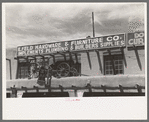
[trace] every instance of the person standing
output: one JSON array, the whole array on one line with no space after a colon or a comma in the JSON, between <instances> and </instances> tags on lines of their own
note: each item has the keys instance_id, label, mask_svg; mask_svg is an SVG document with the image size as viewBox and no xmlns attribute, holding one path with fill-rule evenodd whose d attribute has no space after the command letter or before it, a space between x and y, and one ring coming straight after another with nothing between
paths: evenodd
<instances>
[{"instance_id":1,"label":"person standing","mask_svg":"<svg viewBox=\"0 0 149 122\"><path fill-rule=\"evenodd\" d=\"M37 85L38 84L42 86L45 85L45 81L46 73L44 66L41 66L40 70L39 71L39 76L37 81Z\"/></svg>"}]
</instances>

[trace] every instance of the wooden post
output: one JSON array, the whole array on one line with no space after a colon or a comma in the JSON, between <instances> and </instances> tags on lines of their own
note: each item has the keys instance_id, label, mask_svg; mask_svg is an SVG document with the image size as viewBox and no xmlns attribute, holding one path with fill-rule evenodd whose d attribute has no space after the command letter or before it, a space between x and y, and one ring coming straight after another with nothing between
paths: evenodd
<instances>
[{"instance_id":1,"label":"wooden post","mask_svg":"<svg viewBox=\"0 0 149 122\"><path fill-rule=\"evenodd\" d=\"M22 86L20 87L25 90L25 93L27 93L27 88Z\"/></svg>"},{"instance_id":2,"label":"wooden post","mask_svg":"<svg viewBox=\"0 0 149 122\"><path fill-rule=\"evenodd\" d=\"M75 97L77 97L77 90L76 86L73 86L72 84L72 88L74 88Z\"/></svg>"},{"instance_id":3,"label":"wooden post","mask_svg":"<svg viewBox=\"0 0 149 122\"><path fill-rule=\"evenodd\" d=\"M89 92L92 92L92 89L90 88L92 88L89 82L87 85L87 86L89 90Z\"/></svg>"},{"instance_id":4,"label":"wooden post","mask_svg":"<svg viewBox=\"0 0 149 122\"><path fill-rule=\"evenodd\" d=\"M63 88L60 84L59 87L61 90L61 92L65 92L63 90Z\"/></svg>"},{"instance_id":5,"label":"wooden post","mask_svg":"<svg viewBox=\"0 0 149 122\"><path fill-rule=\"evenodd\" d=\"M124 92L123 89L124 88L120 85L119 84L120 92L123 93Z\"/></svg>"},{"instance_id":6,"label":"wooden post","mask_svg":"<svg viewBox=\"0 0 149 122\"><path fill-rule=\"evenodd\" d=\"M138 93L142 93L141 85L140 87L137 83L136 87L137 86Z\"/></svg>"},{"instance_id":7,"label":"wooden post","mask_svg":"<svg viewBox=\"0 0 149 122\"><path fill-rule=\"evenodd\" d=\"M53 56L53 61L55 65L55 56Z\"/></svg>"},{"instance_id":8,"label":"wooden post","mask_svg":"<svg viewBox=\"0 0 149 122\"><path fill-rule=\"evenodd\" d=\"M139 56L137 48L134 44L133 46L135 53L138 64L138 65L140 69L141 71L142 69L141 62Z\"/></svg>"},{"instance_id":9,"label":"wooden post","mask_svg":"<svg viewBox=\"0 0 149 122\"><path fill-rule=\"evenodd\" d=\"M53 63L55 64L55 56L50 54L49 54L53 59Z\"/></svg>"},{"instance_id":10,"label":"wooden post","mask_svg":"<svg viewBox=\"0 0 149 122\"><path fill-rule=\"evenodd\" d=\"M15 88L15 84L12 88L11 86L12 92L12 96L10 97L14 97L12 98L17 97L17 89Z\"/></svg>"},{"instance_id":11,"label":"wooden post","mask_svg":"<svg viewBox=\"0 0 149 122\"><path fill-rule=\"evenodd\" d=\"M36 90L36 92L40 92L39 91L38 87L34 86L33 86Z\"/></svg>"},{"instance_id":12,"label":"wooden post","mask_svg":"<svg viewBox=\"0 0 149 122\"><path fill-rule=\"evenodd\" d=\"M124 60L125 67L127 67L127 64L124 52L124 48L121 47L120 49L123 57L123 62Z\"/></svg>"},{"instance_id":13,"label":"wooden post","mask_svg":"<svg viewBox=\"0 0 149 122\"><path fill-rule=\"evenodd\" d=\"M86 53L87 53L88 60L90 69L92 69L90 57L88 50Z\"/></svg>"},{"instance_id":14,"label":"wooden post","mask_svg":"<svg viewBox=\"0 0 149 122\"><path fill-rule=\"evenodd\" d=\"M106 86L101 85L101 89L102 87L105 94L106 92L106 87L105 89Z\"/></svg>"},{"instance_id":15,"label":"wooden post","mask_svg":"<svg viewBox=\"0 0 149 122\"><path fill-rule=\"evenodd\" d=\"M99 68L102 74L102 65L99 52L100 51L96 50L97 57L99 65Z\"/></svg>"}]
</instances>

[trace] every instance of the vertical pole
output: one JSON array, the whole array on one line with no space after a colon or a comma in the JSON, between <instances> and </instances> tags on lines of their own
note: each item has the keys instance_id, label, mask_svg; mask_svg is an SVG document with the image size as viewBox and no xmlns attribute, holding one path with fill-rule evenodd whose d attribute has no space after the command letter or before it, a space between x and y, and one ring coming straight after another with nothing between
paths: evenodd
<instances>
[{"instance_id":1,"label":"vertical pole","mask_svg":"<svg viewBox=\"0 0 149 122\"><path fill-rule=\"evenodd\" d=\"M28 59L28 55L27 57L27 61L28 73L27 75L29 79L30 71L30 60Z\"/></svg>"},{"instance_id":2,"label":"vertical pole","mask_svg":"<svg viewBox=\"0 0 149 122\"><path fill-rule=\"evenodd\" d=\"M50 87L49 78L49 68L48 66L47 75L47 85L49 85Z\"/></svg>"},{"instance_id":3,"label":"vertical pole","mask_svg":"<svg viewBox=\"0 0 149 122\"><path fill-rule=\"evenodd\" d=\"M22 77L21 66L21 64L19 64L19 70L20 78L19 76L20 80Z\"/></svg>"},{"instance_id":4,"label":"vertical pole","mask_svg":"<svg viewBox=\"0 0 149 122\"><path fill-rule=\"evenodd\" d=\"M95 37L94 24L94 13L92 11L92 20L93 32L93 37Z\"/></svg>"},{"instance_id":5,"label":"vertical pole","mask_svg":"<svg viewBox=\"0 0 149 122\"><path fill-rule=\"evenodd\" d=\"M10 72L10 79L12 79L11 67L11 60L9 60Z\"/></svg>"},{"instance_id":6,"label":"vertical pole","mask_svg":"<svg viewBox=\"0 0 149 122\"><path fill-rule=\"evenodd\" d=\"M19 59L17 57L17 68L16 75L16 79L18 79L19 69Z\"/></svg>"},{"instance_id":7,"label":"vertical pole","mask_svg":"<svg viewBox=\"0 0 149 122\"><path fill-rule=\"evenodd\" d=\"M122 53L123 59L125 66L126 68L127 66L127 64L124 52L124 48L120 48L120 49Z\"/></svg>"},{"instance_id":8,"label":"vertical pole","mask_svg":"<svg viewBox=\"0 0 149 122\"><path fill-rule=\"evenodd\" d=\"M140 70L142 70L141 62L139 56L137 48L134 44L133 46L135 53L136 57Z\"/></svg>"},{"instance_id":9,"label":"vertical pole","mask_svg":"<svg viewBox=\"0 0 149 122\"><path fill-rule=\"evenodd\" d=\"M72 56L70 51L69 53L69 58L70 56L69 63L70 67L72 67Z\"/></svg>"},{"instance_id":10,"label":"vertical pole","mask_svg":"<svg viewBox=\"0 0 149 122\"><path fill-rule=\"evenodd\" d=\"M92 69L90 57L88 50L86 53L87 53L88 60L90 68L91 69Z\"/></svg>"},{"instance_id":11,"label":"vertical pole","mask_svg":"<svg viewBox=\"0 0 149 122\"><path fill-rule=\"evenodd\" d=\"M55 65L55 56L53 54L52 58L53 56L53 62Z\"/></svg>"},{"instance_id":12,"label":"vertical pole","mask_svg":"<svg viewBox=\"0 0 149 122\"><path fill-rule=\"evenodd\" d=\"M100 70L102 74L102 66L101 62L100 55L97 49L96 52L97 56L100 69Z\"/></svg>"}]
</instances>

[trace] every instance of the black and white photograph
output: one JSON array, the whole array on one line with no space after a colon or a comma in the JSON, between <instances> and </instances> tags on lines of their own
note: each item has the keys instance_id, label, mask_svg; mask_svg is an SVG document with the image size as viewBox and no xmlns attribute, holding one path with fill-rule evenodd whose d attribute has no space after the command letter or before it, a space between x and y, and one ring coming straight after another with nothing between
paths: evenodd
<instances>
[{"instance_id":1,"label":"black and white photograph","mask_svg":"<svg viewBox=\"0 0 149 122\"><path fill-rule=\"evenodd\" d=\"M146 56L147 44L147 17L147 4L143 2L102 3L51 3L53 2L45 3L35 3L2 3L2 20L3 66L2 64L3 70L3 107L3 119L47 119L88 119L125 119L143 119L147 118L147 81L146 76L147 60ZM54 116L48 116L49 112L52 108L53 113L58 113L62 111L62 109L58 110L58 105L61 108L68 105L68 109L63 111L69 114ZM38 114L32 114L28 110L38 111ZM124 112L121 107L126 110L126 105L129 109ZM21 114L21 109L28 111ZM94 107L94 108L92 113L88 111ZM81 112L86 112L86 116L81 114ZM109 113L109 117L102 113ZM133 110L135 114L130 114ZM61 101L63 105L59 105ZM48 107L49 103L52 107ZM97 108L100 108L99 112ZM122 111L126 114L121 113Z\"/></svg>"}]
</instances>

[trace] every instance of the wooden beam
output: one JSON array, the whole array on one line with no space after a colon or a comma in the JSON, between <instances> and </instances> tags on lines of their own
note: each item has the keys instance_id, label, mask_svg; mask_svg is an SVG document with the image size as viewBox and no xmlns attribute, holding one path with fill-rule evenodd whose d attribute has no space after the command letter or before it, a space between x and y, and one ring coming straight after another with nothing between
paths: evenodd
<instances>
[{"instance_id":1,"label":"wooden beam","mask_svg":"<svg viewBox=\"0 0 149 122\"><path fill-rule=\"evenodd\" d=\"M16 57L19 59L25 59L26 61L27 57Z\"/></svg>"},{"instance_id":2,"label":"wooden beam","mask_svg":"<svg viewBox=\"0 0 149 122\"><path fill-rule=\"evenodd\" d=\"M133 46L135 53L138 64L138 65L140 69L141 70L142 70L142 66L141 63L138 52L137 48L134 44Z\"/></svg>"},{"instance_id":3,"label":"wooden beam","mask_svg":"<svg viewBox=\"0 0 149 122\"><path fill-rule=\"evenodd\" d=\"M99 67L102 74L102 65L99 52L98 50L95 50L96 52L99 65Z\"/></svg>"},{"instance_id":4,"label":"wooden beam","mask_svg":"<svg viewBox=\"0 0 149 122\"><path fill-rule=\"evenodd\" d=\"M53 60L54 65L55 63L55 56L51 54L48 55L52 56Z\"/></svg>"},{"instance_id":5,"label":"wooden beam","mask_svg":"<svg viewBox=\"0 0 149 122\"><path fill-rule=\"evenodd\" d=\"M120 49L123 57L123 62L124 60L125 67L127 67L127 64L124 52L124 48L121 47Z\"/></svg>"},{"instance_id":6,"label":"wooden beam","mask_svg":"<svg viewBox=\"0 0 149 122\"><path fill-rule=\"evenodd\" d=\"M35 56L27 56L27 60L28 58L29 57L30 57L34 59L37 58Z\"/></svg>"},{"instance_id":7,"label":"wooden beam","mask_svg":"<svg viewBox=\"0 0 149 122\"><path fill-rule=\"evenodd\" d=\"M112 66L114 74L115 75L116 74L115 71L114 61L112 55L111 57L111 53L110 49L107 49L107 50L109 53L109 55L111 59Z\"/></svg>"},{"instance_id":8,"label":"wooden beam","mask_svg":"<svg viewBox=\"0 0 149 122\"><path fill-rule=\"evenodd\" d=\"M86 53L87 53L87 56L89 64L90 69L92 69L90 57L88 50Z\"/></svg>"},{"instance_id":9,"label":"wooden beam","mask_svg":"<svg viewBox=\"0 0 149 122\"><path fill-rule=\"evenodd\" d=\"M45 57L42 55L37 55L35 56L39 56L43 58Z\"/></svg>"}]
</instances>

